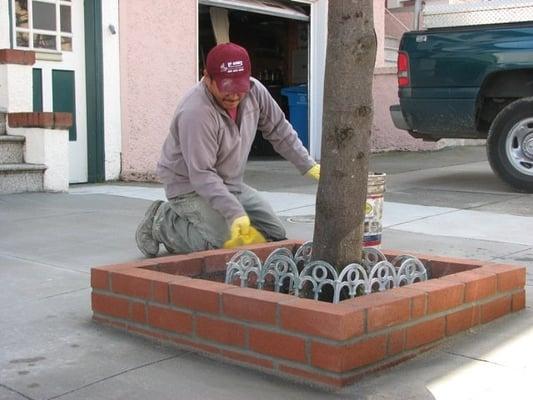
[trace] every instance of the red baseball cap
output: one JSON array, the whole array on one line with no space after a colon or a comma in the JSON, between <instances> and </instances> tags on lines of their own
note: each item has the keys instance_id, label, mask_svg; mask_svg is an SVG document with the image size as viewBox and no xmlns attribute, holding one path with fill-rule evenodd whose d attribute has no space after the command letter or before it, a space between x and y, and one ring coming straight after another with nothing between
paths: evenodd
<instances>
[{"instance_id":1,"label":"red baseball cap","mask_svg":"<svg viewBox=\"0 0 533 400\"><path fill-rule=\"evenodd\" d=\"M244 93L249 91L250 83L251 65L248 52L242 47L232 43L224 43L216 46L209 51L206 62L206 69L208 74L216 83L219 91L229 93Z\"/></svg>"}]
</instances>

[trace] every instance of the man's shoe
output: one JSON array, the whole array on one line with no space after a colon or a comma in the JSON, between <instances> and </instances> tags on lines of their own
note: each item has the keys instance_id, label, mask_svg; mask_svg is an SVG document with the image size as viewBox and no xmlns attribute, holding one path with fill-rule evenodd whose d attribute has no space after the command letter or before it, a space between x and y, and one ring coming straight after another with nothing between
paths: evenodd
<instances>
[{"instance_id":1,"label":"man's shoe","mask_svg":"<svg viewBox=\"0 0 533 400\"><path fill-rule=\"evenodd\" d=\"M152 230L154 218L157 211L163 202L164 201L158 200L152 203L146 212L137 229L135 237L138 248L146 257L155 257L159 251L159 243L153 236Z\"/></svg>"}]
</instances>

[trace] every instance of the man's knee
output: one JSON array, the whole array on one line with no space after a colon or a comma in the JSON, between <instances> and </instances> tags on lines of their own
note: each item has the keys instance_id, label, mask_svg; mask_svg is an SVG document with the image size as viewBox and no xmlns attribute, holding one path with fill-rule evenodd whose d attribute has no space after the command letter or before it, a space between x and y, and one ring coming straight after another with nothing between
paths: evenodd
<instances>
[{"instance_id":1,"label":"man's knee","mask_svg":"<svg viewBox=\"0 0 533 400\"><path fill-rule=\"evenodd\" d=\"M264 229L264 233L267 239L271 241L277 241L286 239L286 231L284 227L281 223L279 223L273 224Z\"/></svg>"}]
</instances>

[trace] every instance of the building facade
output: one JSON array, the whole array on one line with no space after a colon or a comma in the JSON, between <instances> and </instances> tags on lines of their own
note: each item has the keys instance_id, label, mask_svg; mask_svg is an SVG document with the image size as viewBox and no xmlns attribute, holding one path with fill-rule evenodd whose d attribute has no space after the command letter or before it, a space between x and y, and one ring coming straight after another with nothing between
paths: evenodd
<instances>
[{"instance_id":1,"label":"building facade","mask_svg":"<svg viewBox=\"0 0 533 400\"><path fill-rule=\"evenodd\" d=\"M290 118L290 107L282 90L288 88L305 87L308 107L307 141L310 152L316 159L320 159L320 147L327 24L327 0L270 1L258 0L160 0L153 2L138 0L0 0L0 48L35 51L36 61L32 68L32 96L33 110L0 110L4 112L23 111L73 112L74 122L69 134L69 174L71 183L124 179L146 181L155 180L155 166L175 108L180 97L200 79L205 56L222 34L248 48L252 58L253 74L265 84ZM409 28L386 8L386 1L374 1L374 21L378 44L374 83L375 116L372 146L374 151L431 149L436 146L415 140L405 133L394 128L388 113L388 107L397 102L394 42L387 58L387 31ZM253 151L254 155L270 155L271 149L258 135Z\"/></svg>"}]
</instances>

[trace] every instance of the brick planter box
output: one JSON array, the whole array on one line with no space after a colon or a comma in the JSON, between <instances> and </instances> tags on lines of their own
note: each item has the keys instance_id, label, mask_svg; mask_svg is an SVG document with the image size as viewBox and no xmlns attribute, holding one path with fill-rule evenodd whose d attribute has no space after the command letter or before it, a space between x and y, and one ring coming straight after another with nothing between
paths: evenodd
<instances>
[{"instance_id":1,"label":"brick planter box","mask_svg":"<svg viewBox=\"0 0 533 400\"><path fill-rule=\"evenodd\" d=\"M396 364L432 347L442 339L525 307L525 267L451 258L417 255L426 266L433 279L380 293L376 293L334 304L299 298L289 295L234 286L215 281L224 279L226 263L236 250L215 250L186 255L170 256L117 265L92 268L91 273L93 320L142 336L282 377L328 387L339 387L351 383L363 374ZM302 243L295 240L248 247L264 260L273 249L283 246L293 251ZM387 257L394 257L401 252L383 251Z\"/></svg>"}]
</instances>

